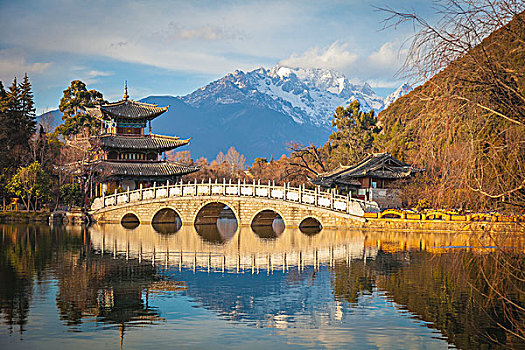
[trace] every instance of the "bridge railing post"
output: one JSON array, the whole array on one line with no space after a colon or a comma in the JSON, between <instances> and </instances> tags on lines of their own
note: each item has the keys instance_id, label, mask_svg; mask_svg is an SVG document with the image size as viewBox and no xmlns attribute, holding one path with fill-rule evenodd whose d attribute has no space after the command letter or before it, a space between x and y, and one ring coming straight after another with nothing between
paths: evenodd
<instances>
[{"instance_id":1,"label":"bridge railing post","mask_svg":"<svg viewBox=\"0 0 525 350\"><path fill-rule=\"evenodd\" d=\"M349 213L350 213L350 191L347 195L346 206L346 212Z\"/></svg>"},{"instance_id":2,"label":"bridge railing post","mask_svg":"<svg viewBox=\"0 0 525 350\"><path fill-rule=\"evenodd\" d=\"M255 179L253 179L252 196L255 197L256 195L256 184Z\"/></svg>"},{"instance_id":3,"label":"bridge railing post","mask_svg":"<svg viewBox=\"0 0 525 350\"><path fill-rule=\"evenodd\" d=\"M268 180L268 192L267 194L268 198L271 198L271 182L272 181Z\"/></svg>"},{"instance_id":4,"label":"bridge railing post","mask_svg":"<svg viewBox=\"0 0 525 350\"><path fill-rule=\"evenodd\" d=\"M104 208L106 207L105 200L105 191L102 191L102 207Z\"/></svg>"},{"instance_id":5,"label":"bridge railing post","mask_svg":"<svg viewBox=\"0 0 525 350\"><path fill-rule=\"evenodd\" d=\"M298 202L301 203L302 203L302 190L303 184L300 184L298 188Z\"/></svg>"},{"instance_id":6,"label":"bridge railing post","mask_svg":"<svg viewBox=\"0 0 525 350\"><path fill-rule=\"evenodd\" d=\"M223 179L223 190L222 188L223 192L223 195L226 195L226 181L224 177Z\"/></svg>"},{"instance_id":7,"label":"bridge railing post","mask_svg":"<svg viewBox=\"0 0 525 350\"><path fill-rule=\"evenodd\" d=\"M319 188L319 187L320 186L316 186L314 197L314 204L317 208L318 204Z\"/></svg>"},{"instance_id":8,"label":"bridge railing post","mask_svg":"<svg viewBox=\"0 0 525 350\"><path fill-rule=\"evenodd\" d=\"M194 182L195 191L194 194L196 196L198 196L198 189L197 180L195 177Z\"/></svg>"},{"instance_id":9,"label":"bridge railing post","mask_svg":"<svg viewBox=\"0 0 525 350\"><path fill-rule=\"evenodd\" d=\"M131 202L130 201L130 190L128 185L127 190L127 203Z\"/></svg>"},{"instance_id":10,"label":"bridge railing post","mask_svg":"<svg viewBox=\"0 0 525 350\"><path fill-rule=\"evenodd\" d=\"M139 194L140 194L139 196L141 202L143 199L143 184L141 184L143 183L139 184Z\"/></svg>"},{"instance_id":11,"label":"bridge railing post","mask_svg":"<svg viewBox=\"0 0 525 350\"><path fill-rule=\"evenodd\" d=\"M332 189L330 195L330 207L333 211L334 207L334 189Z\"/></svg>"},{"instance_id":12,"label":"bridge railing post","mask_svg":"<svg viewBox=\"0 0 525 350\"><path fill-rule=\"evenodd\" d=\"M153 197L155 200L157 193L156 193L157 191L157 184L155 180L153 187Z\"/></svg>"},{"instance_id":13,"label":"bridge railing post","mask_svg":"<svg viewBox=\"0 0 525 350\"><path fill-rule=\"evenodd\" d=\"M240 196L241 196L241 186L240 179L238 179L237 195Z\"/></svg>"},{"instance_id":14,"label":"bridge railing post","mask_svg":"<svg viewBox=\"0 0 525 350\"><path fill-rule=\"evenodd\" d=\"M287 186L286 181L283 185L283 198L286 202L287 198Z\"/></svg>"}]
</instances>

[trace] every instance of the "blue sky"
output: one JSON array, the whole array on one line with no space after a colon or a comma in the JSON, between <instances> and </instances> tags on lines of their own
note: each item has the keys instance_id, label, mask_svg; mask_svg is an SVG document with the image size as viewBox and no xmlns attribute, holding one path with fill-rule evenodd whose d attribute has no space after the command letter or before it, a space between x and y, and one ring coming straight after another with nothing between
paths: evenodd
<instances>
[{"instance_id":1,"label":"blue sky","mask_svg":"<svg viewBox=\"0 0 525 350\"><path fill-rule=\"evenodd\" d=\"M111 1L94 0L84 1L62 0L0 0L0 78L7 87L15 76L21 78L26 71L32 81L38 113L57 108L62 92L71 80L79 79L103 93L106 99L117 100L122 96L123 82L127 78L130 96L135 100L150 95L184 95L237 69L246 71L261 67L268 68L277 64L296 66L331 68L342 72L352 81L370 83L381 96L400 86L404 79L395 76L403 60L407 46L406 41L413 33L413 28L407 26L382 30L385 13L375 10L374 6L388 6L432 17L433 4L430 0L326 1L196 1L117 0Z\"/></svg>"}]
</instances>

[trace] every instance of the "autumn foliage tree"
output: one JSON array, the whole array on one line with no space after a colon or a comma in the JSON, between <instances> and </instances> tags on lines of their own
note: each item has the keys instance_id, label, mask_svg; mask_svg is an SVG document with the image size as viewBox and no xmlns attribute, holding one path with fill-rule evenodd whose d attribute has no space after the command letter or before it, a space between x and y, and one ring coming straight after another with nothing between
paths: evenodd
<instances>
[{"instance_id":1,"label":"autumn foliage tree","mask_svg":"<svg viewBox=\"0 0 525 350\"><path fill-rule=\"evenodd\" d=\"M388 149L398 156L427 169L427 180L420 184L420 194L436 207L507 210L519 212L525 210L525 70L525 2L510 0L450 0L444 2L441 10L442 18L434 26L416 14L386 9L390 16L389 21L394 27L406 21L417 27L404 69L406 75L420 81L431 79L405 97L400 98L378 116L383 127L381 147Z\"/></svg>"},{"instance_id":2,"label":"autumn foliage tree","mask_svg":"<svg viewBox=\"0 0 525 350\"><path fill-rule=\"evenodd\" d=\"M34 162L28 166L19 168L15 175L10 180L8 184L8 189L12 194L21 198L27 209L36 211L38 208L39 201L47 199L49 195L51 182L49 176L42 168L39 162Z\"/></svg>"}]
</instances>

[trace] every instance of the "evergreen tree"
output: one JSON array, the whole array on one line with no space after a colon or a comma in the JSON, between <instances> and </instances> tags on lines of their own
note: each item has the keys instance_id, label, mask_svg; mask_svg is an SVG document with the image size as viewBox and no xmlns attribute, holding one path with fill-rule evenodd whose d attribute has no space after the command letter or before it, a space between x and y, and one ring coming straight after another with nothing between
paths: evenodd
<instances>
[{"instance_id":1,"label":"evergreen tree","mask_svg":"<svg viewBox=\"0 0 525 350\"><path fill-rule=\"evenodd\" d=\"M60 102L59 109L63 114L62 119L64 123L60 125L57 129L59 133L65 136L68 136L77 134L85 127L92 129L96 129L97 122L95 118L85 112L84 107L91 107L97 104L104 102L102 93L95 90L87 90L85 83L79 80L74 80L67 89L63 91L63 96Z\"/></svg>"},{"instance_id":2,"label":"evergreen tree","mask_svg":"<svg viewBox=\"0 0 525 350\"><path fill-rule=\"evenodd\" d=\"M2 165L8 168L16 166L19 160L22 149L21 144L23 139L22 126L21 119L22 121L22 109L20 95L20 87L15 77L6 94L6 96L3 121L6 135L5 144L5 155L2 159L6 163Z\"/></svg>"},{"instance_id":3,"label":"evergreen tree","mask_svg":"<svg viewBox=\"0 0 525 350\"><path fill-rule=\"evenodd\" d=\"M7 93L4 88L2 81L0 81L0 167L4 168L7 159L6 158L8 151L7 147L9 135L8 121L7 110Z\"/></svg>"},{"instance_id":4,"label":"evergreen tree","mask_svg":"<svg viewBox=\"0 0 525 350\"><path fill-rule=\"evenodd\" d=\"M3 102L5 99L7 95L2 81L0 81L0 109L3 105Z\"/></svg>"},{"instance_id":5,"label":"evergreen tree","mask_svg":"<svg viewBox=\"0 0 525 350\"><path fill-rule=\"evenodd\" d=\"M20 98L22 117L21 123L23 127L23 131L25 135L24 139L29 139L36 129L36 110L34 106L33 95L31 88L31 84L26 73L23 81L20 85Z\"/></svg>"},{"instance_id":6,"label":"evergreen tree","mask_svg":"<svg viewBox=\"0 0 525 350\"><path fill-rule=\"evenodd\" d=\"M328 144L324 146L330 148L329 157L330 169L340 164L347 165L356 163L368 153L373 151L373 142L379 130L376 124L377 119L373 110L366 112L360 110L360 104L357 100L353 100L347 108L338 106L333 116L332 125L337 129L330 135Z\"/></svg>"},{"instance_id":7,"label":"evergreen tree","mask_svg":"<svg viewBox=\"0 0 525 350\"><path fill-rule=\"evenodd\" d=\"M35 110L32 91L28 76L26 74L22 83L18 83L15 77L7 92L0 81L0 168L5 169L14 169L19 166L23 166L27 162L29 146L29 141L35 131L36 123Z\"/></svg>"}]
</instances>

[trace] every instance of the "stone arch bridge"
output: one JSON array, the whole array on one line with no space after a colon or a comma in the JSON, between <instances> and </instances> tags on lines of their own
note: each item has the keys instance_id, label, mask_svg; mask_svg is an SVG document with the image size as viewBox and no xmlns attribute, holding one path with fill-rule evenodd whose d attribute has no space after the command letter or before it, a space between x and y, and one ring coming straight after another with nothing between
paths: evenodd
<instances>
[{"instance_id":1,"label":"stone arch bridge","mask_svg":"<svg viewBox=\"0 0 525 350\"><path fill-rule=\"evenodd\" d=\"M215 222L220 212L226 207L230 208L240 226L250 226L255 218L267 213L276 214L282 218L286 227L299 227L306 219L316 221L323 227L336 227L345 226L365 221L364 212L380 212L376 203L339 195L332 192L322 191L318 188L310 190L303 187L277 186L269 182L268 184L239 182L235 183L230 182L214 183L210 181L206 183L181 183L150 187L106 196L95 199L89 213L92 219L100 223L120 223L130 217L142 224L154 223L158 213L164 209L171 209L176 213L183 225L204 224Z\"/></svg>"}]
</instances>

